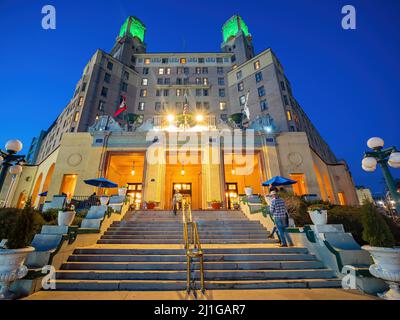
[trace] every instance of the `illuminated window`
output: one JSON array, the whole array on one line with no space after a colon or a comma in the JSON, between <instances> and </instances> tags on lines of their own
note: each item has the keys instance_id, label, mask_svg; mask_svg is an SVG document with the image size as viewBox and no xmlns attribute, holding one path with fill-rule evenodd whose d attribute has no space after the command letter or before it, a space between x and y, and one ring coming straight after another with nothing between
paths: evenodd
<instances>
[{"instance_id":1,"label":"illuminated window","mask_svg":"<svg viewBox=\"0 0 400 320\"><path fill-rule=\"evenodd\" d=\"M246 99L245 95L241 95L243 96L240 96L239 101L241 106L244 105L245 105Z\"/></svg>"},{"instance_id":2,"label":"illuminated window","mask_svg":"<svg viewBox=\"0 0 400 320\"><path fill-rule=\"evenodd\" d=\"M236 76L238 80L242 78L242 71L241 70L237 72L236 75Z\"/></svg>"},{"instance_id":3,"label":"illuminated window","mask_svg":"<svg viewBox=\"0 0 400 320\"><path fill-rule=\"evenodd\" d=\"M220 102L219 104L219 108L221 111L226 110L226 102Z\"/></svg>"},{"instance_id":4,"label":"illuminated window","mask_svg":"<svg viewBox=\"0 0 400 320\"><path fill-rule=\"evenodd\" d=\"M257 70L260 68L260 62L258 59L255 63L254 61L254 69Z\"/></svg>"},{"instance_id":5,"label":"illuminated window","mask_svg":"<svg viewBox=\"0 0 400 320\"><path fill-rule=\"evenodd\" d=\"M294 193L299 196L306 194L307 194L307 188L304 174L298 173L300 174L290 174L290 179L297 181L297 183L292 185Z\"/></svg>"},{"instance_id":6,"label":"illuminated window","mask_svg":"<svg viewBox=\"0 0 400 320\"><path fill-rule=\"evenodd\" d=\"M143 97L147 97L147 89L142 89L140 92L140 96Z\"/></svg>"},{"instance_id":7,"label":"illuminated window","mask_svg":"<svg viewBox=\"0 0 400 320\"><path fill-rule=\"evenodd\" d=\"M244 90L244 83L243 82L239 82L238 85L238 91L240 92Z\"/></svg>"},{"instance_id":8,"label":"illuminated window","mask_svg":"<svg viewBox=\"0 0 400 320\"><path fill-rule=\"evenodd\" d=\"M201 68L200 67L196 67L195 69L195 73L197 74L201 74Z\"/></svg>"},{"instance_id":9,"label":"illuminated window","mask_svg":"<svg viewBox=\"0 0 400 320\"><path fill-rule=\"evenodd\" d=\"M144 61L145 65L149 65L151 63L151 59L150 58L146 58Z\"/></svg>"},{"instance_id":10,"label":"illuminated window","mask_svg":"<svg viewBox=\"0 0 400 320\"><path fill-rule=\"evenodd\" d=\"M180 61L181 64L186 64L187 61L186 58L181 58Z\"/></svg>"},{"instance_id":11,"label":"illuminated window","mask_svg":"<svg viewBox=\"0 0 400 320\"><path fill-rule=\"evenodd\" d=\"M103 101L99 101L98 108L99 111L104 111L105 102Z\"/></svg>"},{"instance_id":12,"label":"illuminated window","mask_svg":"<svg viewBox=\"0 0 400 320\"><path fill-rule=\"evenodd\" d=\"M165 73L166 75L170 75L171 73L171 68L165 68Z\"/></svg>"},{"instance_id":13,"label":"illuminated window","mask_svg":"<svg viewBox=\"0 0 400 320\"><path fill-rule=\"evenodd\" d=\"M181 96L182 94L182 93L181 89L176 89L176 96Z\"/></svg>"},{"instance_id":14,"label":"illuminated window","mask_svg":"<svg viewBox=\"0 0 400 320\"><path fill-rule=\"evenodd\" d=\"M145 102L139 102L138 109L140 111L144 111L145 107Z\"/></svg>"},{"instance_id":15,"label":"illuminated window","mask_svg":"<svg viewBox=\"0 0 400 320\"><path fill-rule=\"evenodd\" d=\"M76 123L79 119L79 114L80 114L78 110L76 113L75 111L74 120Z\"/></svg>"},{"instance_id":16,"label":"illuminated window","mask_svg":"<svg viewBox=\"0 0 400 320\"><path fill-rule=\"evenodd\" d=\"M60 194L66 194L69 199L74 195L74 192L77 180L77 175L75 174L65 174L63 177L60 189Z\"/></svg>"},{"instance_id":17,"label":"illuminated window","mask_svg":"<svg viewBox=\"0 0 400 320\"><path fill-rule=\"evenodd\" d=\"M288 109L287 111L287 117L288 121L291 121L292 120L292 116L290 111Z\"/></svg>"},{"instance_id":18,"label":"illuminated window","mask_svg":"<svg viewBox=\"0 0 400 320\"><path fill-rule=\"evenodd\" d=\"M208 78L203 78L203 85L208 85Z\"/></svg>"},{"instance_id":19,"label":"illuminated window","mask_svg":"<svg viewBox=\"0 0 400 320\"><path fill-rule=\"evenodd\" d=\"M78 106L82 106L83 104L84 98L82 97L79 98Z\"/></svg>"},{"instance_id":20,"label":"illuminated window","mask_svg":"<svg viewBox=\"0 0 400 320\"><path fill-rule=\"evenodd\" d=\"M232 66L232 70L238 69L236 68L239 67L235 64Z\"/></svg>"},{"instance_id":21,"label":"illuminated window","mask_svg":"<svg viewBox=\"0 0 400 320\"><path fill-rule=\"evenodd\" d=\"M147 78L143 78L142 80L142 84L143 86L147 86L148 84L148 79Z\"/></svg>"},{"instance_id":22,"label":"illuminated window","mask_svg":"<svg viewBox=\"0 0 400 320\"><path fill-rule=\"evenodd\" d=\"M346 205L346 200L344 192L339 192L338 194L339 204L343 206Z\"/></svg>"},{"instance_id":23,"label":"illuminated window","mask_svg":"<svg viewBox=\"0 0 400 320\"><path fill-rule=\"evenodd\" d=\"M158 71L159 76L160 75L164 75L164 68L159 68Z\"/></svg>"}]
</instances>

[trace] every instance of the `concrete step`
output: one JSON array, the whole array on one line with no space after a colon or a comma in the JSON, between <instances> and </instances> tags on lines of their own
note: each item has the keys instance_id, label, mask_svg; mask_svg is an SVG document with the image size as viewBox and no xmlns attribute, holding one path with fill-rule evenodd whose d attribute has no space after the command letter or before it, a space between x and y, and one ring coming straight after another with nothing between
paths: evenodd
<instances>
[{"instance_id":1,"label":"concrete step","mask_svg":"<svg viewBox=\"0 0 400 320\"><path fill-rule=\"evenodd\" d=\"M182 233L172 234L168 233L164 234L160 233L161 234L153 234L149 235L143 234L121 234L118 233L110 235L109 234L101 236L101 239L160 239L182 239L184 238ZM263 233L251 234L237 234L233 233L229 234L220 234L222 233L217 234L213 233L203 234L202 235L200 231L200 237L201 241L208 239L267 239L267 233L261 234Z\"/></svg>"},{"instance_id":2,"label":"concrete step","mask_svg":"<svg viewBox=\"0 0 400 320\"><path fill-rule=\"evenodd\" d=\"M82 254L82 253L71 255L68 259L69 262L186 262L186 256L184 252L180 255L166 255L136 254L138 255L114 254ZM289 261L315 261L316 259L314 255L299 253L279 253L277 254L207 254L203 257L205 262L229 262L233 261L240 262L258 262L278 261L282 262Z\"/></svg>"},{"instance_id":3,"label":"concrete step","mask_svg":"<svg viewBox=\"0 0 400 320\"><path fill-rule=\"evenodd\" d=\"M149 236L164 235L166 234L171 235L183 235L183 230L170 231L167 233L160 230L154 231L148 230L140 231L112 230L104 232L104 235L124 235L128 236L133 235ZM200 236L215 235L233 235L237 236L242 235L257 235L268 236L269 232L265 230L256 230L252 231L246 230L233 230L235 231L229 230L199 230Z\"/></svg>"},{"instance_id":4,"label":"concrete step","mask_svg":"<svg viewBox=\"0 0 400 320\"><path fill-rule=\"evenodd\" d=\"M326 279L335 278L334 274L331 270L325 269L295 269L293 270L270 270L266 271L254 270L245 271L241 270L207 270L203 273L207 281L217 280L232 281L256 280L282 279ZM101 270L97 271L93 270L88 271L72 270L61 270L56 272L56 279L79 280L186 280L186 270L176 271L162 270L143 270L137 271L129 270L119 271ZM197 270L193 272L195 280L200 278L200 274Z\"/></svg>"},{"instance_id":5,"label":"concrete step","mask_svg":"<svg viewBox=\"0 0 400 320\"><path fill-rule=\"evenodd\" d=\"M177 226L175 225L183 226L183 223L180 221L164 221L166 222L158 221L150 221L146 222L140 221L119 221L117 222L113 222L110 226L151 226L155 225L172 226ZM197 221L199 225L203 226L224 226L228 225L237 226L255 226L253 225L263 226L259 222L255 221L247 221L249 220L243 221L236 220L228 221L209 221L201 220Z\"/></svg>"},{"instance_id":6,"label":"concrete step","mask_svg":"<svg viewBox=\"0 0 400 320\"><path fill-rule=\"evenodd\" d=\"M291 261L289 262L273 261L271 262L206 262L204 265L205 270L283 270L306 269L323 269L323 264L318 261ZM141 263L136 262L132 263L118 262L69 262L63 264L60 269L63 270L186 270L187 266L186 262L151 263ZM193 266L197 271L200 267L199 262L195 262Z\"/></svg>"},{"instance_id":7,"label":"concrete step","mask_svg":"<svg viewBox=\"0 0 400 320\"><path fill-rule=\"evenodd\" d=\"M159 239L161 240L153 239L101 239L97 241L97 244L183 244L183 239ZM205 239L200 241L203 244L269 244L276 244L277 242L276 240L266 239L255 239L257 240L251 239L240 240L230 239Z\"/></svg>"}]
</instances>

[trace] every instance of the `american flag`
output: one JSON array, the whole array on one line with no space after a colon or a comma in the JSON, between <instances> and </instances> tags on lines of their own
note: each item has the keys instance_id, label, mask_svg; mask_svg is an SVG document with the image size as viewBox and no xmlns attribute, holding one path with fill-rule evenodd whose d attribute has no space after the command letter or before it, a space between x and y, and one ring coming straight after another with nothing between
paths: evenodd
<instances>
[{"instance_id":1,"label":"american flag","mask_svg":"<svg viewBox=\"0 0 400 320\"><path fill-rule=\"evenodd\" d=\"M188 92L185 92L184 97L185 97L185 101L183 107L183 115L184 115L188 114L189 110L188 98L187 93Z\"/></svg>"}]
</instances>

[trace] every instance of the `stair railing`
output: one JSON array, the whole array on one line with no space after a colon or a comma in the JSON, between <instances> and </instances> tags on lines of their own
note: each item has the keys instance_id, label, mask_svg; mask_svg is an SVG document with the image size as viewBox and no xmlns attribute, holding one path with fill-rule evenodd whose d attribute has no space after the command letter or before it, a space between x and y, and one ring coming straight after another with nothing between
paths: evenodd
<instances>
[{"instance_id":1,"label":"stair railing","mask_svg":"<svg viewBox=\"0 0 400 320\"><path fill-rule=\"evenodd\" d=\"M201 290L204 294L205 290L204 281L204 256L203 251L201 247L201 243L197 223L192 220L191 204L183 199L182 203L182 207L184 232L184 237L185 249L187 260L187 268L186 285L188 294L191 290L195 291L195 271L193 266L193 259L198 257L200 265L200 280Z\"/></svg>"}]
</instances>

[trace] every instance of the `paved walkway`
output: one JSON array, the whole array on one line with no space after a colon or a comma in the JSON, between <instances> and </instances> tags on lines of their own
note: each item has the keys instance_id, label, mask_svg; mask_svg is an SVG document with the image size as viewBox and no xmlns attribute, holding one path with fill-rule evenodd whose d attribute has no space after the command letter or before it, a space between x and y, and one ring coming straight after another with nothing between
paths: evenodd
<instances>
[{"instance_id":1,"label":"paved walkway","mask_svg":"<svg viewBox=\"0 0 400 320\"><path fill-rule=\"evenodd\" d=\"M363 294L357 291L337 289L272 289L270 290L214 290L207 291L204 296L198 291L198 300L374 300L379 298ZM40 291L24 299L28 300L195 300L192 293L190 296L184 291L163 291L153 292L145 291L141 292L135 291L99 291L95 292L87 291L76 292L62 291L52 292L46 291Z\"/></svg>"}]
</instances>

